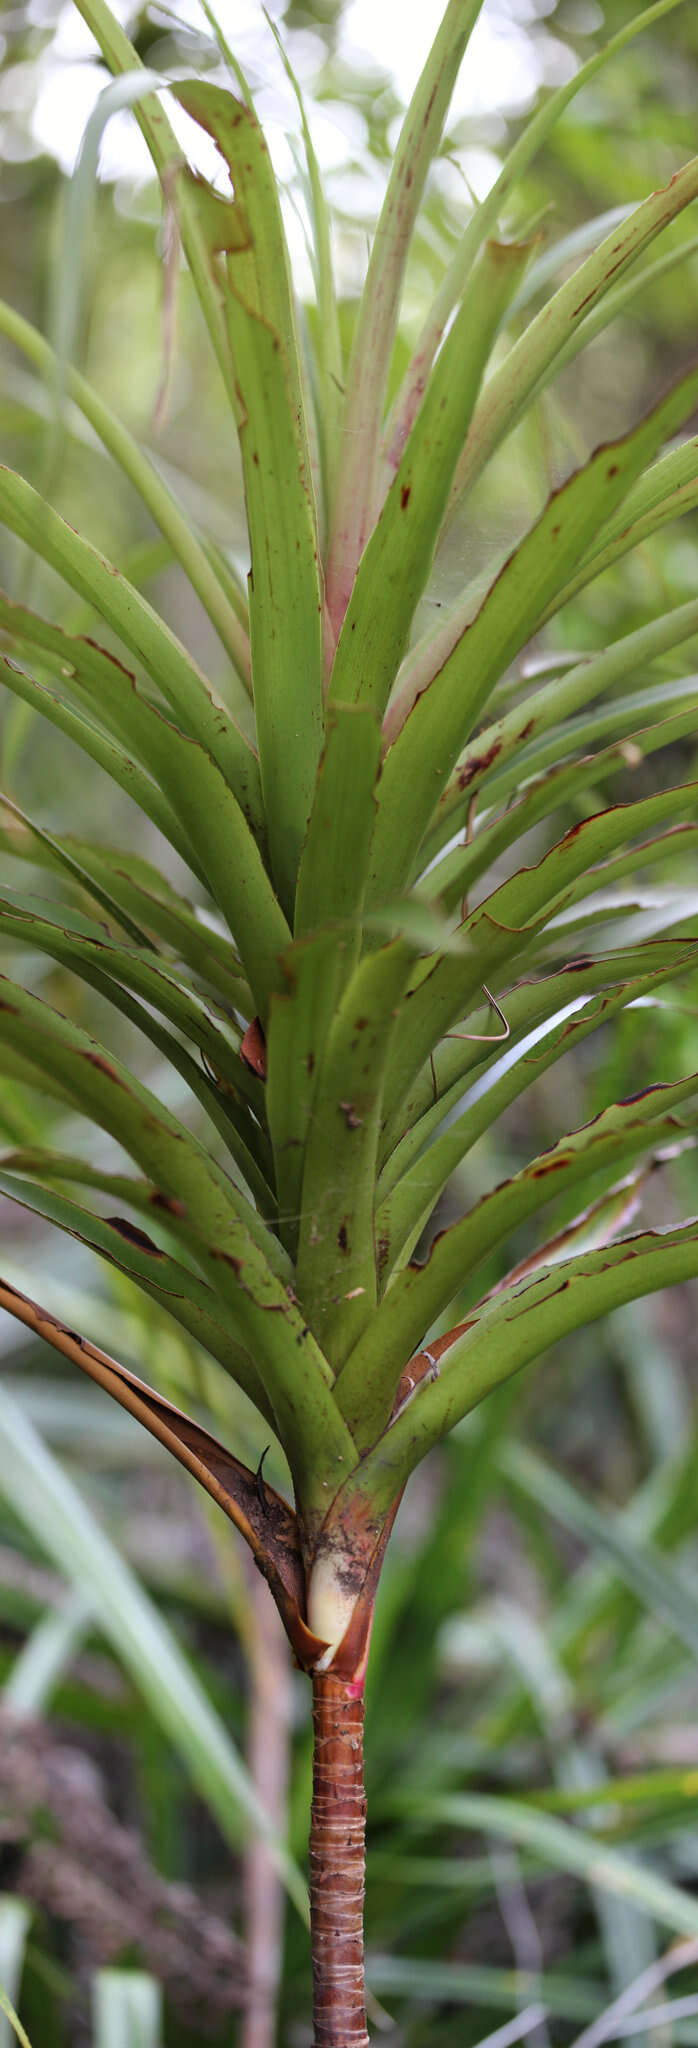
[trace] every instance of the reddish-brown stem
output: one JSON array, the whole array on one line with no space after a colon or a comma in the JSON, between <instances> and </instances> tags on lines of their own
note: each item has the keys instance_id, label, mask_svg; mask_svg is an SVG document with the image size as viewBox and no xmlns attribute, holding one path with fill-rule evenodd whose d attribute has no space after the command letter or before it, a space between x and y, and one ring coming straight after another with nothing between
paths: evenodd
<instances>
[{"instance_id":1,"label":"reddish-brown stem","mask_svg":"<svg viewBox=\"0 0 698 2048\"><path fill-rule=\"evenodd\" d=\"M311 1935L314 1997L314 2048L369 2048L365 2009L363 1922L365 1862L365 1798L363 1782L363 1741L364 1701L355 1681L347 1682L330 1673L313 1675L314 1760L310 1844Z\"/></svg>"}]
</instances>

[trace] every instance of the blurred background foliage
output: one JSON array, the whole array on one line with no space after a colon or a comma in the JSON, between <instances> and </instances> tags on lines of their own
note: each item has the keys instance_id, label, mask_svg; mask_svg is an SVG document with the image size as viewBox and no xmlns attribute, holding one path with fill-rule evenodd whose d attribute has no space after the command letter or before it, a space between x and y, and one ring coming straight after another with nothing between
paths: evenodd
<instances>
[{"instance_id":1,"label":"blurred background foliage","mask_svg":"<svg viewBox=\"0 0 698 2048\"><path fill-rule=\"evenodd\" d=\"M698 1934L698 1665L695 1289L640 1304L568 1342L466 1422L412 1481L383 1576L369 1684L367 1783L370 1821L367 1917L374 2030L401 2048L470 2048L491 2035L543 2047L618 2037L633 2016L594 2024L630 1982L648 1970L642 2037L655 2045L698 2042L698 1945L678 1980L660 1962L673 1933ZM250 1766L280 1828L287 1795L291 1849L303 1861L309 1786L309 1689L289 1664L263 1585L253 1582L233 1535L138 1427L2 1317L2 1376L11 1424L0 1424L0 1680L5 1687L0 1748L0 1979L17 1999L35 2048L199 2042L301 2048L309 2042L306 1932L279 1881L253 1832L220 1827L183 1752L104 1615L89 1570L82 1575L49 1509L40 1543L24 1473L35 1429L156 1603ZM0 17L0 254L3 298L55 338L69 306L70 352L238 568L246 571L239 461L199 313L172 251L125 112L109 123L92 217L75 241L67 178L104 73L68 0L8 0ZM530 422L507 441L440 555L428 603L441 604L526 528L548 492L600 438L623 431L695 352L698 226L690 209L666 237L662 254L696 243L560 376ZM696 146L698 9L687 3L634 43L574 103L518 190L506 231L535 234L557 277L604 231L597 220L666 181ZM271 12L304 89L335 215L335 247L347 336L404 97L423 52L402 49L398 9L293 0ZM405 353L466 212L487 187L526 110L633 14L627 0L487 0L475 78L456 108L430 185L404 303ZM231 680L212 630L122 478L70 413L57 443L45 391L17 350L0 338L1 458L46 488L71 522L129 570L229 697ZM241 1394L141 1296L71 1243L1 1201L3 1273L218 1429L254 1464L264 1446ZM441 1219L618 1095L696 1068L698 989L686 982L651 1007L633 1008L554 1067L479 1145L444 1200ZM158 837L61 736L13 703L2 710L3 789L51 831L93 834L161 861ZM535 654L600 647L697 589L698 533L695 513L622 561L549 626ZM309 296L293 98L262 5L230 3L218 19L247 70L281 175L302 293ZM220 56L203 6L128 6L117 11L153 69L213 68ZM5 533L0 541L1 586L81 631L97 623ZM66 1150L89 1142L57 1106L15 1087L0 1101L0 1138L9 1147L50 1131ZM115 1014L50 962L26 958L21 969L40 992L114 1041ZM695 1165L685 1156L647 1182L642 1217L668 1223L697 1207ZM642 932L667 919L666 891L626 875ZM155 1087L175 1086L125 1024L121 1044ZM681 1929L657 1906L656 1877L680 1887L687 1907ZM658 768L629 759L620 795L650 792ZM696 879L687 867L674 919L695 932ZM13 826L1 813L5 886L14 880ZM60 886L50 869L27 867L28 885L50 893ZM513 1257L510 1246L477 1287L493 1283ZM686 778L697 746L685 740L677 766ZM613 1881L613 1849L626 1856L625 1882Z\"/></svg>"}]
</instances>

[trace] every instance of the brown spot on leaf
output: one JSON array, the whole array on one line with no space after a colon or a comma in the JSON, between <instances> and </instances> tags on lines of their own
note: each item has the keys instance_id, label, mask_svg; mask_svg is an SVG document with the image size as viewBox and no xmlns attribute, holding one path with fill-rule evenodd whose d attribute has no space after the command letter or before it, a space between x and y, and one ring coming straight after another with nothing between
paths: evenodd
<instances>
[{"instance_id":1,"label":"brown spot on leaf","mask_svg":"<svg viewBox=\"0 0 698 2048\"><path fill-rule=\"evenodd\" d=\"M214 1245L210 1247L210 1254L213 1259L219 1259L229 1266L239 1275L241 1268L242 1261L232 1254Z\"/></svg>"},{"instance_id":2,"label":"brown spot on leaf","mask_svg":"<svg viewBox=\"0 0 698 2048\"><path fill-rule=\"evenodd\" d=\"M168 1196L160 1190L153 1190L148 1198L152 1206L162 1210L167 1214L183 1219L186 1215L186 1205L176 1198Z\"/></svg>"},{"instance_id":3,"label":"brown spot on leaf","mask_svg":"<svg viewBox=\"0 0 698 2048\"><path fill-rule=\"evenodd\" d=\"M120 1234L123 1238L137 1247L159 1258L163 1256L161 1249L157 1246L144 1230L127 1220L116 1216L110 1216L105 1219L106 1223Z\"/></svg>"},{"instance_id":4,"label":"brown spot on leaf","mask_svg":"<svg viewBox=\"0 0 698 2048\"><path fill-rule=\"evenodd\" d=\"M260 1020L257 1016L247 1028L240 1045L240 1055L245 1065L262 1080L266 1080L267 1073L266 1044L263 1030Z\"/></svg>"},{"instance_id":5,"label":"brown spot on leaf","mask_svg":"<svg viewBox=\"0 0 698 2048\"><path fill-rule=\"evenodd\" d=\"M563 1169L570 1162L571 1154L567 1153L558 1157L543 1161L531 1170L533 1179L543 1178L548 1174Z\"/></svg>"},{"instance_id":6,"label":"brown spot on leaf","mask_svg":"<svg viewBox=\"0 0 698 2048\"><path fill-rule=\"evenodd\" d=\"M348 1129L356 1129L362 1126L363 1119L357 1114L353 1103L349 1102L341 1101L338 1106L344 1115Z\"/></svg>"},{"instance_id":7,"label":"brown spot on leaf","mask_svg":"<svg viewBox=\"0 0 698 2048\"><path fill-rule=\"evenodd\" d=\"M120 1078L115 1068L103 1055L91 1050L84 1050L81 1056L110 1079L119 1083Z\"/></svg>"},{"instance_id":8,"label":"brown spot on leaf","mask_svg":"<svg viewBox=\"0 0 698 2048\"><path fill-rule=\"evenodd\" d=\"M338 1247L343 1253L347 1253L349 1248L347 1228L344 1222L340 1226L337 1238Z\"/></svg>"},{"instance_id":9,"label":"brown spot on leaf","mask_svg":"<svg viewBox=\"0 0 698 2048\"><path fill-rule=\"evenodd\" d=\"M484 753L473 756L461 765L457 772L458 787L462 791L466 790L476 775L485 773L496 759L501 749L501 739L495 739Z\"/></svg>"},{"instance_id":10,"label":"brown spot on leaf","mask_svg":"<svg viewBox=\"0 0 698 2048\"><path fill-rule=\"evenodd\" d=\"M128 668L114 653L103 647L89 635L84 635L79 637L85 645L98 653L104 660L109 662L113 667L126 677L131 684L135 684L135 673Z\"/></svg>"},{"instance_id":11,"label":"brown spot on leaf","mask_svg":"<svg viewBox=\"0 0 698 2048\"><path fill-rule=\"evenodd\" d=\"M406 509L409 503L411 492L411 485L403 485L401 489L401 508Z\"/></svg>"}]
</instances>

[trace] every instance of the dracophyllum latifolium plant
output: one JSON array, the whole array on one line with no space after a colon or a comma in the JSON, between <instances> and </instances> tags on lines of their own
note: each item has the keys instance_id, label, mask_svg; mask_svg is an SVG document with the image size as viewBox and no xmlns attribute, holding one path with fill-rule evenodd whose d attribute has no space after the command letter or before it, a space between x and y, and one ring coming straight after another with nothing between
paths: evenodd
<instances>
[{"instance_id":1,"label":"dracophyllum latifolium plant","mask_svg":"<svg viewBox=\"0 0 698 2048\"><path fill-rule=\"evenodd\" d=\"M240 446L249 544L248 585L184 512L149 460L89 383L6 305L1 332L87 421L138 494L217 630L231 683L215 688L141 592L18 474L0 473L0 520L91 609L87 637L40 616L21 593L0 596L5 687L57 727L142 811L164 864L30 821L7 794L2 817L7 854L48 871L52 901L5 889L1 900L0 1063L8 1088L41 1089L117 1144L84 1156L17 1146L3 1158L0 1190L103 1256L163 1307L244 1389L288 1460L292 1499L92 1343L4 1284L1 1303L99 1382L195 1474L250 1545L313 1687L315 1724L311 1889L316 2048L364 2044L362 1697L376 1587L396 1508L413 1467L486 1395L568 1333L632 1298L698 1274L698 1222L656 1232L633 1220L649 1162L694 1142L698 1074L657 1074L655 1086L611 1104L495 1188L482 1173L471 1207L414 1257L447 1183L502 1112L589 1034L692 969L696 945L679 891L646 937L624 921L633 869L681 874L697 843L698 784L676 779L682 743L696 733L698 598L660 611L595 654L523 671L518 658L551 651L543 629L574 596L698 499L698 444L685 436L698 402L698 368L692 363L629 430L595 449L539 509L508 556L461 586L427 631L418 612L439 546L485 471L558 374L668 263L660 239L698 195L697 158L598 237L555 290L538 231L519 239L509 228L518 182L581 86L675 0L638 15L532 115L482 204L470 206L411 353L395 356L409 246L480 0L450 0L403 124L346 354L332 270L330 225L307 123L301 121L318 307L312 326L299 323L276 179L248 89L189 76L174 97L215 143L226 182L215 188L185 162L155 87L104 0L74 0L145 135L193 281ZM84 983L81 1015L111 1003L178 1078L180 1116L111 1047L12 978L12 955L34 948ZM492 1288L477 1273L541 1212L537 1248ZM648 794L627 798L629 765L671 746L672 771ZM545 1207L555 1196L574 1219L546 1236ZM171 886L170 848L189 873L186 889Z\"/></svg>"}]
</instances>

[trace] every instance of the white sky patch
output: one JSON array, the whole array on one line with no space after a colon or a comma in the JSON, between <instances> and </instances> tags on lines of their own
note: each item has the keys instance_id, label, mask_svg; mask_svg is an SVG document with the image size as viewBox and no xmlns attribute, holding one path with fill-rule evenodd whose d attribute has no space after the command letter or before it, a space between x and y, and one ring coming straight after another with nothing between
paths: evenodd
<instances>
[{"instance_id":1,"label":"white sky patch","mask_svg":"<svg viewBox=\"0 0 698 2048\"><path fill-rule=\"evenodd\" d=\"M515 21L500 22L485 8L473 31L452 98L450 121L466 115L478 117L501 109L513 110L527 105L540 83L540 70L529 38ZM406 7L403 0L350 0L343 17L342 53L354 64L367 54L391 75L401 98L406 105L428 53L435 29L435 16L431 9Z\"/></svg>"},{"instance_id":2,"label":"white sky patch","mask_svg":"<svg viewBox=\"0 0 698 2048\"><path fill-rule=\"evenodd\" d=\"M520 24L548 11L544 0L506 0L506 13L497 0L487 0L469 43L453 97L448 123L492 121L494 114L520 111L530 104L541 82L557 83L573 62L567 49L540 28L534 42ZM324 44L312 28L287 32L288 52L305 96L314 145L332 206L356 224L355 248L344 247L342 289L359 287L365 254L357 253L361 230L372 225L380 209L387 172L368 155L365 120L359 109L339 102L314 102L312 88L324 62ZM55 157L66 175L74 171L87 121L106 80L92 37L76 8L66 0L52 46L38 65L40 82L31 123L35 146ZM252 82L256 103L280 186L299 192L295 152L300 143L298 107L259 0L217 0L218 25ZM406 106L428 53L436 22L432 10L405 7L404 0L349 0L341 24L338 55L350 67L389 75ZM114 111L104 128L99 159L100 178L120 184L121 194L153 181L152 163L132 110ZM439 160L432 171L444 196L460 210L469 188L482 200L499 172L498 159L476 131L453 161ZM223 192L230 190L227 172L214 145L167 95L167 112L190 162ZM311 269L303 221L292 198L283 208L295 283L301 297L312 295ZM151 15L167 38L169 23L210 37L211 32L198 0L180 0L160 12L156 0ZM129 0L111 0L116 14L126 24ZM269 0L269 13L278 19L284 0ZM7 139L7 155L13 154L11 127ZM148 55L156 69L158 45ZM36 64L32 68L32 96L36 91Z\"/></svg>"},{"instance_id":3,"label":"white sky patch","mask_svg":"<svg viewBox=\"0 0 698 2048\"><path fill-rule=\"evenodd\" d=\"M36 144L54 155L67 173L74 168L84 128L105 75L95 59L95 42L75 8L69 5L62 11L32 120ZM541 80L541 66L531 41L515 20L504 20L486 7L473 32L453 97L450 120L516 110L529 104ZM352 65L383 69L391 76L402 101L407 104L428 52L434 20L429 9L405 8L404 0L350 0L342 24L338 54ZM258 0L218 0L219 26L255 82L256 105L270 142L279 176L291 175L291 161L285 136L299 128L296 104ZM365 131L360 113L342 105L312 106L312 82L322 64L323 46L315 32L303 30L289 33L288 45L296 73L309 98L314 143L322 169L330 175L365 151ZM112 116L102 146L101 175L107 180L127 176L139 180L152 175L149 157L132 115L125 113ZM180 25L209 33L197 0L179 0L172 13ZM114 11L124 22L128 15L127 0L116 0ZM268 9L273 16L281 11L279 0ZM162 15L163 35L167 32L166 15Z\"/></svg>"}]
</instances>

